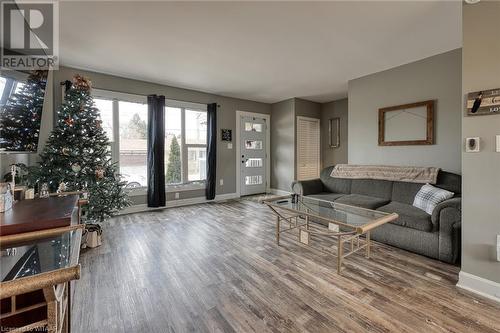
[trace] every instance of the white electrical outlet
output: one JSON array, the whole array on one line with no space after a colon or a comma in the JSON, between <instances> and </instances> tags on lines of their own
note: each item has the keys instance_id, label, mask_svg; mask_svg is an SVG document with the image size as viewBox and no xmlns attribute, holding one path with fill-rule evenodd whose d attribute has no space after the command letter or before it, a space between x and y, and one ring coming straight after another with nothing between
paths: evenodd
<instances>
[{"instance_id":1,"label":"white electrical outlet","mask_svg":"<svg viewBox=\"0 0 500 333\"><path fill-rule=\"evenodd\" d=\"M180 196L179 192L176 192L175 195L175 199L179 199L180 197Z\"/></svg>"},{"instance_id":2,"label":"white electrical outlet","mask_svg":"<svg viewBox=\"0 0 500 333\"><path fill-rule=\"evenodd\" d=\"M500 263L500 235L497 235L497 242L496 246L497 252L497 261L499 261Z\"/></svg>"},{"instance_id":3,"label":"white electrical outlet","mask_svg":"<svg viewBox=\"0 0 500 333\"><path fill-rule=\"evenodd\" d=\"M220 186L223 186L224 182L223 179L220 179Z\"/></svg>"}]
</instances>

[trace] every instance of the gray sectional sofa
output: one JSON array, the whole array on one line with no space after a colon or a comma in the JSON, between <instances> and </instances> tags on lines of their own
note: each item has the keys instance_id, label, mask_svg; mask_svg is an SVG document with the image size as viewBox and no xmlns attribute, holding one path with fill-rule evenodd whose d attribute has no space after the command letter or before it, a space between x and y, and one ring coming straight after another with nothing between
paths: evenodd
<instances>
[{"instance_id":1,"label":"gray sectional sofa","mask_svg":"<svg viewBox=\"0 0 500 333\"><path fill-rule=\"evenodd\" d=\"M441 203L436 207L431 215L412 205L415 196L423 184L369 179L350 179L334 178L330 176L333 166L322 169L320 179L293 182L292 187L294 193L325 200L387 212L394 212L398 214L399 218L374 230L371 235L374 240L449 263L455 263L459 260L460 248L461 213L461 175L440 171L436 186L454 192L454 197Z\"/></svg>"}]
</instances>

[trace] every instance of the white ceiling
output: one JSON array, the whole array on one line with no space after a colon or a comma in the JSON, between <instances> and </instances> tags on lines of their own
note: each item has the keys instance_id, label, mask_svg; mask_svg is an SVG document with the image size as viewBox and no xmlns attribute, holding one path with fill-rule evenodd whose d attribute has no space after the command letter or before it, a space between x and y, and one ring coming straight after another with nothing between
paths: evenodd
<instances>
[{"instance_id":1,"label":"white ceiling","mask_svg":"<svg viewBox=\"0 0 500 333\"><path fill-rule=\"evenodd\" d=\"M320 102L346 97L348 80L390 68L461 47L461 1L315 2L149 2L142 1L122 2L75 2L60 2L60 57L63 65L223 95L265 102L277 102L294 96Z\"/></svg>"}]
</instances>

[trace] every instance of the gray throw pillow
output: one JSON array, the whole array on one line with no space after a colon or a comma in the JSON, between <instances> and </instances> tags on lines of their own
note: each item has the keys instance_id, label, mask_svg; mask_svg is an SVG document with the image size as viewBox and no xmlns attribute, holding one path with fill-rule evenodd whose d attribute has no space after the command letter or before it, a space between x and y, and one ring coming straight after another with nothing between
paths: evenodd
<instances>
[{"instance_id":1,"label":"gray throw pillow","mask_svg":"<svg viewBox=\"0 0 500 333\"><path fill-rule=\"evenodd\" d=\"M454 193L446 190L435 187L429 184L424 184L414 198L413 206L421 209L431 215L435 207L441 202L451 198L454 196Z\"/></svg>"}]
</instances>

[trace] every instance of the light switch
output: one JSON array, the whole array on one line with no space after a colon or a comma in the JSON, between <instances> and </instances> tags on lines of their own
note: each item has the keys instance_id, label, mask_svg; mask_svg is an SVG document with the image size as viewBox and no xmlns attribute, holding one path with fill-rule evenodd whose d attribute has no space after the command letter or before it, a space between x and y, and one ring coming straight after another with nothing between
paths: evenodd
<instances>
[{"instance_id":1,"label":"light switch","mask_svg":"<svg viewBox=\"0 0 500 333\"><path fill-rule=\"evenodd\" d=\"M228 143L227 146L228 149L232 149L233 146L232 143Z\"/></svg>"},{"instance_id":2,"label":"light switch","mask_svg":"<svg viewBox=\"0 0 500 333\"><path fill-rule=\"evenodd\" d=\"M500 135L496 135L496 152L500 152Z\"/></svg>"}]
</instances>

